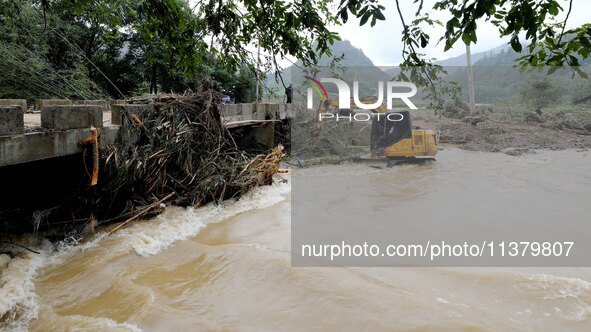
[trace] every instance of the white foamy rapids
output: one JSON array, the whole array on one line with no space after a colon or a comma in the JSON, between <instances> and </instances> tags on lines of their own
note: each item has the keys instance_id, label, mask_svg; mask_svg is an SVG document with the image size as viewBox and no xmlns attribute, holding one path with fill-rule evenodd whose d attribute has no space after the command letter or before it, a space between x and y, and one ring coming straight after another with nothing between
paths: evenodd
<instances>
[{"instance_id":1,"label":"white foamy rapids","mask_svg":"<svg viewBox=\"0 0 591 332\"><path fill-rule=\"evenodd\" d=\"M265 208L283 201L290 190L290 183L277 183L270 186L257 187L237 200L225 201L223 206L212 204L199 208L188 208L168 207L165 212L149 222L138 223L117 233L116 237L125 237L123 243L129 244L138 255L147 256L156 254L169 246L176 241L186 239L196 235L206 224L219 222L247 211Z\"/></svg>"},{"instance_id":2,"label":"white foamy rapids","mask_svg":"<svg viewBox=\"0 0 591 332\"><path fill-rule=\"evenodd\" d=\"M26 331L28 323L33 319L37 317L39 309L38 297L35 291L34 277L37 270L41 265L43 261L43 255L29 253L14 258L4 264L5 268L1 270L0 281L0 330Z\"/></svg>"},{"instance_id":3,"label":"white foamy rapids","mask_svg":"<svg viewBox=\"0 0 591 332\"><path fill-rule=\"evenodd\" d=\"M586 320L591 314L591 282L577 278L563 277L544 274L535 274L531 275L527 274L517 273L517 277L515 285L518 289L527 294L534 299L541 299L543 303L551 304L554 314L568 321L578 322Z\"/></svg>"},{"instance_id":4,"label":"white foamy rapids","mask_svg":"<svg viewBox=\"0 0 591 332\"><path fill-rule=\"evenodd\" d=\"M113 237L121 238L112 250L122 252L133 250L141 256L155 255L177 241L186 239L197 234L206 224L219 222L243 212L269 207L284 200L291 189L289 183L277 183L270 186L260 187L254 189L239 199L226 201L222 206L212 204L199 208L190 208L168 207L164 213L152 220L145 222L139 222L116 233ZM59 264L80 252L94 248L105 239L105 233L99 233L92 240L80 243L74 240L66 240L52 245L46 241L40 246L35 248L42 254L24 253L12 259L5 255L0 255L0 330L26 331L30 322L39 315L39 303L35 289L34 278L37 270L44 266ZM112 325L117 323L105 319L92 322L108 329L139 330L135 325ZM68 319L79 321L84 317L68 316Z\"/></svg>"},{"instance_id":5,"label":"white foamy rapids","mask_svg":"<svg viewBox=\"0 0 591 332\"><path fill-rule=\"evenodd\" d=\"M100 331L112 331L110 332L120 331L124 332L127 331L136 332L140 332L144 330L133 324L127 323L119 323L110 319L106 318L99 318L86 316L74 315L72 316L67 316L64 320L71 325L77 330Z\"/></svg>"},{"instance_id":6,"label":"white foamy rapids","mask_svg":"<svg viewBox=\"0 0 591 332\"><path fill-rule=\"evenodd\" d=\"M115 332L119 331L124 332L128 331L135 332L140 332L144 330L133 324L127 323L119 323L110 319L106 318L99 318L86 316L74 315L72 316L67 316L62 323L68 323L73 326L77 330L100 331L108 331Z\"/></svg>"},{"instance_id":7,"label":"white foamy rapids","mask_svg":"<svg viewBox=\"0 0 591 332\"><path fill-rule=\"evenodd\" d=\"M133 332L138 332L143 330L136 325L128 323L119 323L111 319L102 317L94 317L79 315L64 315L64 316L56 314L51 307L44 305L40 311L39 321L32 324L35 325L42 321L41 326L44 330L91 331L110 331ZM40 325L33 328L39 329Z\"/></svg>"}]
</instances>

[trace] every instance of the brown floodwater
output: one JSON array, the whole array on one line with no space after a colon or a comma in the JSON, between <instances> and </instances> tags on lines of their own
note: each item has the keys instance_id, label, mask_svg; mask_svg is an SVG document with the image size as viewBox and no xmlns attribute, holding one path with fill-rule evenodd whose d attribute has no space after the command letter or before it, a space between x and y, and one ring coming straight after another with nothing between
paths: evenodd
<instances>
[{"instance_id":1,"label":"brown floodwater","mask_svg":"<svg viewBox=\"0 0 591 332\"><path fill-rule=\"evenodd\" d=\"M197 209L168 208L164 214L148 222L138 222L110 237L98 236L89 242L66 246L40 255L28 254L9 261L0 259L0 318L0 330L63 331L71 330L94 331L134 330L157 331L300 331L304 330L337 331L381 330L402 331L522 331L591 330L591 268L292 268L290 264L290 183L278 183L271 187L258 189L236 202L228 202L225 207L209 206ZM579 217L591 220L591 209L581 205L591 200L591 152L543 151L519 157L445 149L431 167L403 166L406 175L408 189L424 178L442 195L463 190L482 193L479 183L498 181L499 188L532 185L528 178L532 169L547 169L549 174L559 169L568 169L561 182L551 176L539 178L540 196L554 193L563 200L560 206ZM326 166L304 170L308 172L353 172L367 174L367 166L357 165L352 167ZM418 203L429 198L417 189L410 199ZM470 213L508 213L501 210L487 209ZM370 168L371 175L400 170L378 170ZM445 187L438 187L437 177L446 178ZM530 211L532 218L536 218L536 211ZM366 185L366 176L359 178Z\"/></svg>"}]
</instances>

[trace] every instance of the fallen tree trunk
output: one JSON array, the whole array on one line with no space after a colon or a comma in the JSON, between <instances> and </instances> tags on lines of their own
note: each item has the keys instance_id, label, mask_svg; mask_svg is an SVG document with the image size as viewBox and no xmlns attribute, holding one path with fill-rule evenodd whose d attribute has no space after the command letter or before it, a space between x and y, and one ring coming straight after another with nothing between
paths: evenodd
<instances>
[{"instance_id":1,"label":"fallen tree trunk","mask_svg":"<svg viewBox=\"0 0 591 332\"><path fill-rule=\"evenodd\" d=\"M107 235L110 235L122 228L133 221L145 215L151 210L159 206L166 201L173 197L175 193L171 193L166 196L150 205L143 209L139 212L125 221L121 223L107 232Z\"/></svg>"}]
</instances>

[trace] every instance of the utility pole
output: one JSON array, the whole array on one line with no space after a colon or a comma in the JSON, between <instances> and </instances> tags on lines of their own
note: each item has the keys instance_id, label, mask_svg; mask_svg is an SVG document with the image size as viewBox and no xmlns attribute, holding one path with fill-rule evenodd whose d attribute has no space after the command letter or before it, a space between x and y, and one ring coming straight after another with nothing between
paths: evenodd
<instances>
[{"instance_id":1,"label":"utility pole","mask_svg":"<svg viewBox=\"0 0 591 332\"><path fill-rule=\"evenodd\" d=\"M471 52L469 44L466 44L466 48L467 68L468 83L469 101L470 113L471 115L475 113L475 93L473 75L472 69Z\"/></svg>"},{"instance_id":2,"label":"utility pole","mask_svg":"<svg viewBox=\"0 0 591 332\"><path fill-rule=\"evenodd\" d=\"M260 102L259 101L259 86L260 82L259 75L260 54L260 43L258 46L257 57L256 76L256 103Z\"/></svg>"}]
</instances>

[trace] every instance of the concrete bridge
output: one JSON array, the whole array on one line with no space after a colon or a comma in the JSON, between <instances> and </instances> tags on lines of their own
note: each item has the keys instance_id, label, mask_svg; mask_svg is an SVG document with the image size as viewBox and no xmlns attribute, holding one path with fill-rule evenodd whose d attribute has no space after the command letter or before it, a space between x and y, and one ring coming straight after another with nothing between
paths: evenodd
<instances>
[{"instance_id":1,"label":"concrete bridge","mask_svg":"<svg viewBox=\"0 0 591 332\"><path fill-rule=\"evenodd\" d=\"M142 113L149 105L129 104L125 101L87 100L78 101L64 100L37 100L29 113L26 99L0 99L0 167L71 155L82 152L78 142L90 136L90 126L98 127L101 137L101 144L109 144L115 141L121 122L121 113L124 109L141 117ZM275 123L292 119L294 114L292 104L257 103L259 104L225 104L221 121L229 128L253 127L251 138L263 145L274 146L274 129Z\"/></svg>"}]
</instances>

